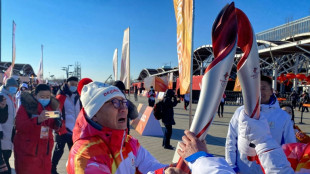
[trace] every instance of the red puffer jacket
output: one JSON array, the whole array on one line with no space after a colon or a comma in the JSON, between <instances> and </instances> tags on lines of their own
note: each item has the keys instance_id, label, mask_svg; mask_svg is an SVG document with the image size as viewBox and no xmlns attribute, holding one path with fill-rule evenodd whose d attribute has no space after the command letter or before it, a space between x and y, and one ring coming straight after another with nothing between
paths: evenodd
<instances>
[{"instance_id":1,"label":"red puffer jacket","mask_svg":"<svg viewBox=\"0 0 310 174\"><path fill-rule=\"evenodd\" d=\"M37 102L38 101L29 94L22 97L22 104L17 112L16 119L16 134L14 138L14 147L15 167L16 173L29 174L45 174L50 173L51 169L51 152L53 148L53 137L52 130L59 130L59 124L53 119L49 119L45 121L38 125L38 116L43 110L42 105ZM52 98L50 104L44 108L49 111L57 110L58 106L58 101L54 98ZM43 126L48 127L48 137L44 139L40 138L41 130Z\"/></svg>"}]
</instances>

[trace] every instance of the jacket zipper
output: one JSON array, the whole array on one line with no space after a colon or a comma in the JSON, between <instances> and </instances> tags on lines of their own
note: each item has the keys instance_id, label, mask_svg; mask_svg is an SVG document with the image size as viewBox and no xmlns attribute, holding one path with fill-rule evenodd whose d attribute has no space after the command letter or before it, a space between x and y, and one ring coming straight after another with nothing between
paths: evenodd
<instances>
[{"instance_id":1,"label":"jacket zipper","mask_svg":"<svg viewBox=\"0 0 310 174\"><path fill-rule=\"evenodd\" d=\"M120 149L120 153L122 161L124 162L125 168L125 169L129 169L130 172L130 168L127 167L126 161L124 161L124 156L123 158L122 150L124 143L124 139L125 139L127 134L125 130L124 132L121 145Z\"/></svg>"},{"instance_id":2,"label":"jacket zipper","mask_svg":"<svg viewBox=\"0 0 310 174\"><path fill-rule=\"evenodd\" d=\"M46 155L50 154L49 153L49 139L47 142L47 150Z\"/></svg>"},{"instance_id":3,"label":"jacket zipper","mask_svg":"<svg viewBox=\"0 0 310 174\"><path fill-rule=\"evenodd\" d=\"M35 154L37 157L38 151L38 145L37 143L36 148Z\"/></svg>"}]
</instances>

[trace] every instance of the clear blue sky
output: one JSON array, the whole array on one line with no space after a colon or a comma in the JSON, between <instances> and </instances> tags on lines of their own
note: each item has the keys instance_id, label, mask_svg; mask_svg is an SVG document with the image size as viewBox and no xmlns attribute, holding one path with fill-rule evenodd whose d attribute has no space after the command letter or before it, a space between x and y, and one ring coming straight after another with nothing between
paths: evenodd
<instances>
[{"instance_id":1,"label":"clear blue sky","mask_svg":"<svg viewBox=\"0 0 310 174\"><path fill-rule=\"evenodd\" d=\"M82 77L89 77L98 81L105 81L109 75L113 73L112 60L114 49L118 48L119 70L123 36L123 32L129 25L130 29L130 40L131 76L135 80L143 68L159 68L165 64L177 66L176 40L176 24L172 0L59 0L2 0L2 61L11 61L12 53L12 23L14 19L17 25L16 32L16 63L30 63L37 74L41 53L40 44L44 44L44 76L54 75L59 78L65 77L65 72L60 68L80 61L82 68ZM255 0L247 1L235 1L235 5L246 13L249 18L256 33L285 23L287 19L296 20L310 15L310 0L283 0L279 1L267 0ZM206 44L211 44L211 27L216 16L225 4L232 2L227 0L195 0L194 43L194 49Z\"/></svg>"}]
</instances>

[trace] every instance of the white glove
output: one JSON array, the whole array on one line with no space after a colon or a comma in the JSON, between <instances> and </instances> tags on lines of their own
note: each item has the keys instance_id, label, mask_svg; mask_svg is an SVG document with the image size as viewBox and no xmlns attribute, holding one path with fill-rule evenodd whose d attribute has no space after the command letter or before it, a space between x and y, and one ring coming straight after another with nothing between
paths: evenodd
<instances>
[{"instance_id":1,"label":"white glove","mask_svg":"<svg viewBox=\"0 0 310 174\"><path fill-rule=\"evenodd\" d=\"M272 137L270 133L270 129L267 120L261 115L259 120L253 119L248 116L245 113L243 109L240 113L239 118L239 122L238 129L239 137L241 137L247 140L253 144L255 145L255 149L258 155L259 154L269 150L270 150L281 147L275 141Z\"/></svg>"},{"instance_id":2,"label":"white glove","mask_svg":"<svg viewBox=\"0 0 310 174\"><path fill-rule=\"evenodd\" d=\"M250 141L245 138L241 136L240 137L239 135L237 144L238 150L241 154L245 154L245 155L253 157L257 155L256 154L255 148L248 146L250 145Z\"/></svg>"}]
</instances>

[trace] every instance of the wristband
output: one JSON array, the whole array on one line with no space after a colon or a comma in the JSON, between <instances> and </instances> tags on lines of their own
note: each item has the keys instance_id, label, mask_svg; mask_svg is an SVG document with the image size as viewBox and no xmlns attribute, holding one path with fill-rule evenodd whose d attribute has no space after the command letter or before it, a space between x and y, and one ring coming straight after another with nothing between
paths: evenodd
<instances>
[{"instance_id":1,"label":"wristband","mask_svg":"<svg viewBox=\"0 0 310 174\"><path fill-rule=\"evenodd\" d=\"M203 156L206 157L213 157L213 155L211 154L209 154L203 151L198 151L200 152L197 152L191 155L184 159L187 160L185 161L192 163L197 159Z\"/></svg>"}]
</instances>

